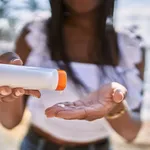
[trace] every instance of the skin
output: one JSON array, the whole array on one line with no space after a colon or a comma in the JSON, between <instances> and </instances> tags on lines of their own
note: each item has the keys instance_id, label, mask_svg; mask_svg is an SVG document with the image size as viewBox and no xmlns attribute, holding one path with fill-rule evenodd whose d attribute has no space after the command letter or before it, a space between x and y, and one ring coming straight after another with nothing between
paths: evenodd
<instances>
[{"instance_id":1,"label":"skin","mask_svg":"<svg viewBox=\"0 0 150 150\"><path fill-rule=\"evenodd\" d=\"M107 84L102 87L101 90L99 90L90 94L86 97L80 100L73 102L69 102L61 103L57 104L52 107L48 108L45 112L48 118L55 117L61 118L69 120L75 119L86 120L90 121L98 119L106 116L115 106L123 101L127 92L126 88L121 85L117 83L113 82L114 83Z\"/></svg>"},{"instance_id":2,"label":"skin","mask_svg":"<svg viewBox=\"0 0 150 150\"><path fill-rule=\"evenodd\" d=\"M64 0L64 4L66 5L69 10L70 11L75 14L81 15L87 13L91 12L92 11L100 4L102 0L93 0L95 1L91 0L81 0L83 1L77 0Z\"/></svg>"},{"instance_id":3,"label":"skin","mask_svg":"<svg viewBox=\"0 0 150 150\"><path fill-rule=\"evenodd\" d=\"M96 21L95 18L96 14L95 9L101 4L101 0L63 0L72 15L64 24L64 36L66 43L66 51L71 61L88 62L92 63L91 59L88 54L93 53L93 48L89 49L88 47L93 46L93 41L97 40L95 36L95 25ZM48 117L57 117L66 119L75 119L94 120L99 118L104 117L110 113L114 114L124 107L122 102L125 97L126 91L124 87L117 83L111 83L104 86L100 89L86 97L77 101L73 103L68 103L58 104L46 110L45 113ZM31 90L27 91L21 88L12 89L8 87L0 87L1 100L0 107L0 120L3 126L10 129L16 126L21 121L24 111L25 106L24 97L25 94L33 96L40 97L40 92ZM138 112L130 114L126 111L123 115L116 119L112 120L107 119L109 123L114 130L128 141L133 141L137 135L140 129L141 124ZM25 36L30 32L25 28L18 39L16 43L16 52L20 57L24 63L25 63L31 49L25 40ZM0 56L0 63L23 65L21 61L16 54L14 59L14 53L5 54L5 60L4 56ZM142 63L137 65L141 71L144 66L144 59ZM141 76L143 76L143 72L141 72ZM68 118L68 114L71 116Z\"/></svg>"}]
</instances>

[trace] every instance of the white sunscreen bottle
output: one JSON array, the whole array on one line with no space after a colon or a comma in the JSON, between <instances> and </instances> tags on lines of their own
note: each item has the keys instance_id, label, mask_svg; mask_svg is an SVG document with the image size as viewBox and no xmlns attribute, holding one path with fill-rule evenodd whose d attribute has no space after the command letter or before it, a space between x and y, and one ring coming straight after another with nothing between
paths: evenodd
<instances>
[{"instance_id":1,"label":"white sunscreen bottle","mask_svg":"<svg viewBox=\"0 0 150 150\"><path fill-rule=\"evenodd\" d=\"M43 90L41 89L50 90L63 91L65 88L67 84L67 75L65 71L61 70L44 68L32 67L22 66L12 65L0 64L0 86L8 86L14 88L18 88L18 87L26 89L37 90Z\"/></svg>"}]
</instances>

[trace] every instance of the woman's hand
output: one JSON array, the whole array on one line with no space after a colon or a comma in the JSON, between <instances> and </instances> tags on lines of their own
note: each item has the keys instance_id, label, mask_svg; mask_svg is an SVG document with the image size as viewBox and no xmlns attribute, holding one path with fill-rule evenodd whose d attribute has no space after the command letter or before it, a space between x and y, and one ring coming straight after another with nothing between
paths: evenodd
<instances>
[{"instance_id":1,"label":"woman's hand","mask_svg":"<svg viewBox=\"0 0 150 150\"><path fill-rule=\"evenodd\" d=\"M24 95L29 95L34 96L39 98L40 96L40 92L35 90L26 90L20 87L17 87L13 89L6 85L7 86L1 86L0 89L0 102L10 102L15 100ZM23 63L19 57L19 56L12 52L7 52L9 53L6 53L0 56L0 63L3 64L18 65L23 65Z\"/></svg>"},{"instance_id":2,"label":"woman's hand","mask_svg":"<svg viewBox=\"0 0 150 150\"><path fill-rule=\"evenodd\" d=\"M66 102L57 104L49 108L45 111L45 113L48 118L55 117L61 118L69 120L75 119L86 120L92 121L93 120L99 119L106 116L112 109L124 100L125 96L127 91L126 88L121 85L117 83L114 82L103 86L100 90L97 91L92 93L88 96L83 99L70 103L71 102Z\"/></svg>"}]
</instances>

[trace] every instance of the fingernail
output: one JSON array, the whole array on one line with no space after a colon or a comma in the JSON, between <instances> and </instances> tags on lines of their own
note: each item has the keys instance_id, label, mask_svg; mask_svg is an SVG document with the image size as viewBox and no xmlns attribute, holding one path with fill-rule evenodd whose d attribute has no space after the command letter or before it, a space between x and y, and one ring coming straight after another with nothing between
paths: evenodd
<instances>
[{"instance_id":1,"label":"fingernail","mask_svg":"<svg viewBox=\"0 0 150 150\"><path fill-rule=\"evenodd\" d=\"M120 102L124 100L124 96L123 92L119 89L116 89L114 93L118 93L123 97L119 100L117 101Z\"/></svg>"},{"instance_id":2,"label":"fingernail","mask_svg":"<svg viewBox=\"0 0 150 150\"><path fill-rule=\"evenodd\" d=\"M5 90L2 90L0 93L2 94L0 95L6 96L10 94L11 93Z\"/></svg>"},{"instance_id":3,"label":"fingernail","mask_svg":"<svg viewBox=\"0 0 150 150\"><path fill-rule=\"evenodd\" d=\"M20 61L20 59L15 59L17 58L13 59L12 58L11 62Z\"/></svg>"},{"instance_id":4,"label":"fingernail","mask_svg":"<svg viewBox=\"0 0 150 150\"><path fill-rule=\"evenodd\" d=\"M20 64L20 62L22 66L23 62L22 63L21 59L19 59L15 58L17 59L13 59L9 62L11 63L15 63L13 62Z\"/></svg>"},{"instance_id":5,"label":"fingernail","mask_svg":"<svg viewBox=\"0 0 150 150\"><path fill-rule=\"evenodd\" d=\"M22 90L17 90L15 93L16 96L22 96L24 93L24 91Z\"/></svg>"}]
</instances>

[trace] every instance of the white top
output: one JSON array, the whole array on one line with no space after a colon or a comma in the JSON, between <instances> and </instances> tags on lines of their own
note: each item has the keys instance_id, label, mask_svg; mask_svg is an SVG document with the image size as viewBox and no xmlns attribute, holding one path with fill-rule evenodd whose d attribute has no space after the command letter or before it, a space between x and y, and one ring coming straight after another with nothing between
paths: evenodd
<instances>
[{"instance_id":1,"label":"white top","mask_svg":"<svg viewBox=\"0 0 150 150\"><path fill-rule=\"evenodd\" d=\"M109 127L105 119L100 119L92 122L76 120L72 121L69 121L55 118L49 119L46 118L44 113L45 109L59 102L68 101L74 101L79 99L80 97L76 91L73 83L69 79L66 90L62 93L54 91L41 91L42 95L40 99L37 99L33 97L30 97L28 103L28 107L31 112L32 116L32 123L43 130L57 138L65 140L72 142L90 142L101 139L106 138L109 134ZM121 56L120 62L118 66L114 68L111 66L103 66L109 78L101 73L95 64L89 64L72 62L71 65L79 77L83 82L87 84L91 91L98 89L102 85L111 81L116 81L126 86L127 90L128 88L127 102L130 108L133 109L138 107L142 98L140 94L142 87L142 82L139 77L139 71L136 69L135 64L141 62L141 52L139 47L139 43L133 38L132 38L125 33L118 33L118 40L120 51L120 58ZM26 40L28 44L32 50L28 58L26 65L33 66L37 66L49 68L57 68L56 63L52 61L49 55L47 46L46 45L46 35L44 31L45 28L44 21L34 23L29 26L30 33L26 36Z\"/></svg>"}]
</instances>

